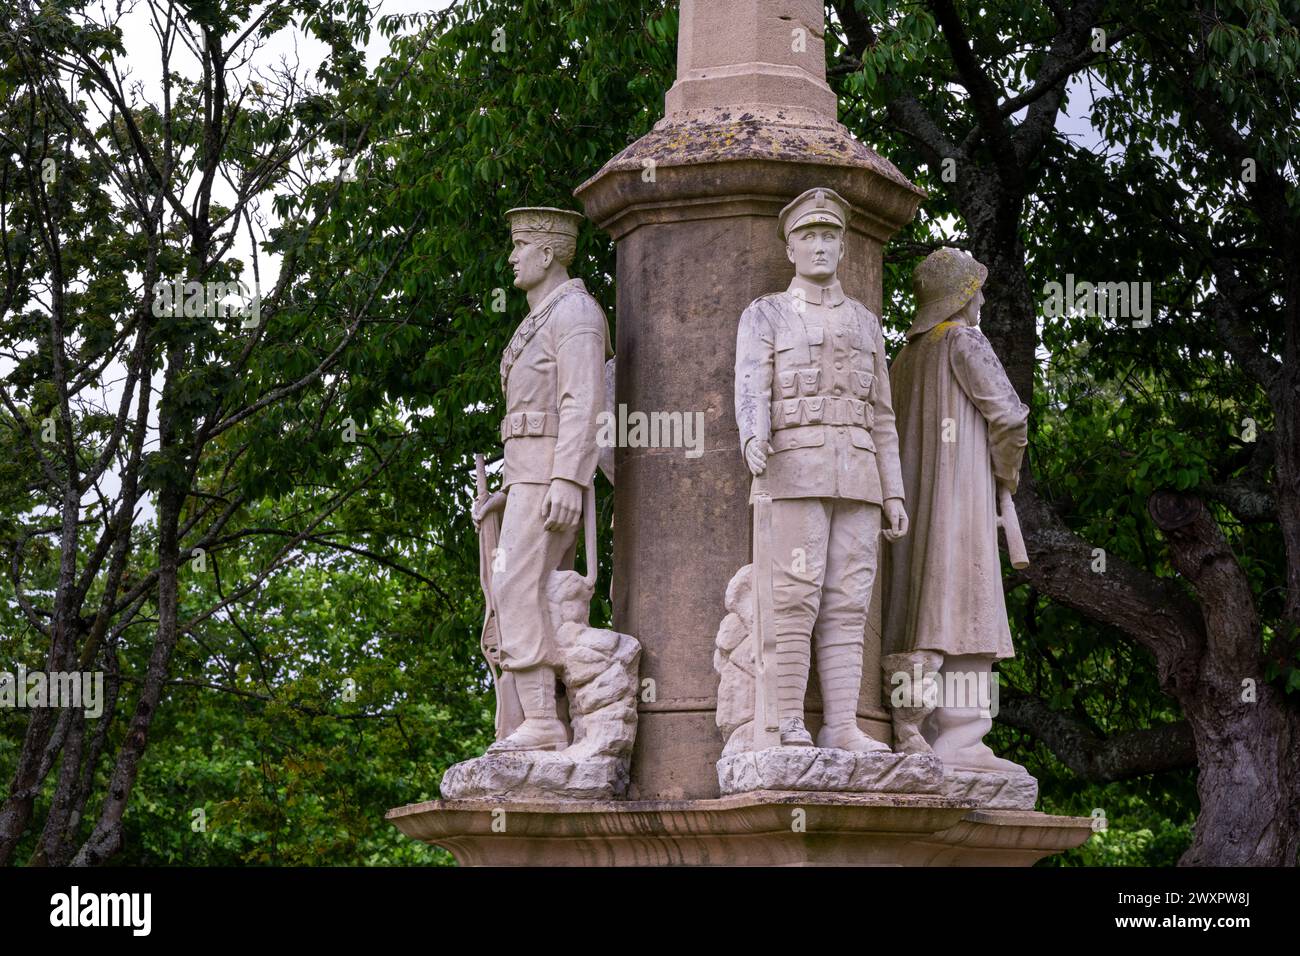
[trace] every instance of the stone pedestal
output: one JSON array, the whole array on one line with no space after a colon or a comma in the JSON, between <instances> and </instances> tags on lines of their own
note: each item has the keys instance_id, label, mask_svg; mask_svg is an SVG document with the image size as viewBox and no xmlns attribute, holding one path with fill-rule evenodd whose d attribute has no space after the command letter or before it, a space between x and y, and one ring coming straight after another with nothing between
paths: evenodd
<instances>
[{"instance_id":1,"label":"stone pedestal","mask_svg":"<svg viewBox=\"0 0 1300 956\"><path fill-rule=\"evenodd\" d=\"M454 765L445 773L439 791L446 797L456 799L476 799L507 791L519 799L549 799L557 797L572 799L612 799L624 795L627 784L626 758L604 755L575 759L563 753L507 753L490 754Z\"/></svg>"},{"instance_id":2,"label":"stone pedestal","mask_svg":"<svg viewBox=\"0 0 1300 956\"><path fill-rule=\"evenodd\" d=\"M717 765L719 786L723 795L756 791L811 791L849 793L872 792L897 795L926 793L950 795L945 793L943 767L937 757L881 751L859 752L813 747L775 747L723 755Z\"/></svg>"},{"instance_id":3,"label":"stone pedestal","mask_svg":"<svg viewBox=\"0 0 1300 956\"><path fill-rule=\"evenodd\" d=\"M628 866L799 866L804 865L1027 866L1046 856L1082 844L1091 834L1090 819L1003 810L972 810L968 804L940 796L771 792L767 791L706 800L670 801L577 801L534 803L519 801L434 801L391 810L386 817L408 836L449 849L461 865Z\"/></svg>"},{"instance_id":4,"label":"stone pedestal","mask_svg":"<svg viewBox=\"0 0 1300 956\"><path fill-rule=\"evenodd\" d=\"M1027 772L1011 773L963 771L949 768L943 778L942 792L947 796L991 809L1006 809L1033 810L1038 794L1037 780Z\"/></svg>"}]
</instances>

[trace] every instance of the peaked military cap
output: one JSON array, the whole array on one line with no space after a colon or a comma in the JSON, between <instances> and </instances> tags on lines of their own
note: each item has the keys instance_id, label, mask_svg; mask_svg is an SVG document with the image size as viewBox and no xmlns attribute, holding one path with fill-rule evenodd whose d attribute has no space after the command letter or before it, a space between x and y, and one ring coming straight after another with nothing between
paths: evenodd
<instances>
[{"instance_id":1,"label":"peaked military cap","mask_svg":"<svg viewBox=\"0 0 1300 956\"><path fill-rule=\"evenodd\" d=\"M802 226L824 224L845 228L848 220L849 204L834 190L824 187L815 187L803 193L782 209L778 217L778 234L785 241L791 232Z\"/></svg>"}]
</instances>

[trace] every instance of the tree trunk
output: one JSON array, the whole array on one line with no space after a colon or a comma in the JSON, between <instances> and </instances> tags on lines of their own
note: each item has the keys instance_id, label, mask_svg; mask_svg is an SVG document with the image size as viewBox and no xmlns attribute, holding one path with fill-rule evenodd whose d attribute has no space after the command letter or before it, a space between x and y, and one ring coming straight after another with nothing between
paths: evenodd
<instances>
[{"instance_id":1,"label":"tree trunk","mask_svg":"<svg viewBox=\"0 0 1300 956\"><path fill-rule=\"evenodd\" d=\"M123 837L123 819L137 774L148 743L148 734L165 686L171 659L178 637L178 524L185 490L168 487L159 494L158 595L159 618L154 645L138 700L108 786L108 790L95 828L72 860L74 866L98 865L108 860L121 848Z\"/></svg>"},{"instance_id":2,"label":"tree trunk","mask_svg":"<svg viewBox=\"0 0 1300 956\"><path fill-rule=\"evenodd\" d=\"M1300 845L1300 712L1273 686L1258 681L1256 702L1243 702L1239 685L1226 695L1206 692L1197 700L1180 700L1195 735L1199 760L1197 787L1200 803L1193 842L1180 859L1180 865L1255 866L1295 866Z\"/></svg>"},{"instance_id":3,"label":"tree trunk","mask_svg":"<svg viewBox=\"0 0 1300 956\"><path fill-rule=\"evenodd\" d=\"M1199 769L1197 787L1201 805L1192 845L1180 860L1183 865L1295 865L1300 838L1300 709L1265 679L1261 632L1250 584L1222 532L1199 498L1190 494L1164 491L1152 495L1147 509L1167 540L1173 565L1198 593L1207 637L1195 666L1195 680L1178 683L1173 691L1196 736Z\"/></svg>"}]
</instances>

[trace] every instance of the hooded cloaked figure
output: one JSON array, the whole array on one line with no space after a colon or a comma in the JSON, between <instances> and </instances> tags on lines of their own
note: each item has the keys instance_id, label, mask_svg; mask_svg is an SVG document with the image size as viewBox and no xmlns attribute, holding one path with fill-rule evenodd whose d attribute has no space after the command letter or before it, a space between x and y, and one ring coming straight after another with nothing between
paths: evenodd
<instances>
[{"instance_id":1,"label":"hooded cloaked figure","mask_svg":"<svg viewBox=\"0 0 1300 956\"><path fill-rule=\"evenodd\" d=\"M998 544L996 499L999 482L1014 492L1027 438L1028 409L1019 399L978 323L986 268L966 253L945 247L930 255L917 269L913 280L918 312L904 345L890 367L904 494L912 520L910 536L895 543L888 556L884 582L883 652L887 655L914 655L903 667L919 662L988 675L994 660L1014 656L1004 600ZM970 723L971 714L942 707L933 715L925 735L945 762L974 769L1021 769L997 758L979 741L992 722L986 714L955 737L940 742L942 723Z\"/></svg>"}]
</instances>

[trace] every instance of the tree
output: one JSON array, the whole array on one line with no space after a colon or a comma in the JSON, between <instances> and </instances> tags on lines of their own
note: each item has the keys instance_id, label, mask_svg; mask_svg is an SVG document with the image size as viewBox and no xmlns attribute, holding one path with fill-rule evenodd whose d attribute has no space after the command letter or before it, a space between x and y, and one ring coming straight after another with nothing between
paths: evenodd
<instances>
[{"instance_id":1,"label":"tree","mask_svg":"<svg viewBox=\"0 0 1300 956\"><path fill-rule=\"evenodd\" d=\"M1297 655L1295 508L1296 323L1294 146L1298 7L1286 4L1006 4L984 9L938 0L891 13L874 1L831 4L845 33L836 71L867 112L880 109L907 158L929 167L936 209L960 216L963 244L991 268L983 324L1021 396L1035 407L1035 436L1017 502L1033 562L1020 581L1147 651L1185 720L1106 738L1085 710L1064 715L1038 699L1014 700L1006 719L1062 755L1071 768L1101 781L1166 769L1195 754L1200 815L1185 863L1294 865L1300 844L1300 751ZM1161 313L1141 332L1090 316L1048 316L1039 334L1038 282L1065 282L1067 272L1103 282L1159 279ZM1075 147L1056 128L1061 109L1089 75L1112 90L1092 112L1100 137L1119 159ZM1057 371L1073 376L1083 370L1132 410L1097 428L1095 407L1052 407L1079 391L1062 383ZM1077 484L1091 438L1121 468L1120 499ZM1115 521L1135 518L1134 495L1144 498L1151 525L1116 528ZM1268 575L1281 569L1288 597L1279 604ZM1243 161L1255 158L1259 178L1244 182ZM1054 365L1042 375L1038 351L1049 347ZM1246 438L1236 425L1245 417L1260 434ZM931 243L939 231L925 223L917 232Z\"/></svg>"},{"instance_id":2,"label":"tree","mask_svg":"<svg viewBox=\"0 0 1300 956\"><path fill-rule=\"evenodd\" d=\"M81 709L39 708L28 719L0 820L0 862L7 862L33 820L33 808L56 764L59 769L32 862L94 864L110 858L123 844L123 819L182 636L198 638L206 621L263 584L326 519L387 466L400 439L371 442L368 461L332 499L318 501L266 563L204 607L191 606L185 574L216 562L243 510L292 475L256 471L286 439L335 447L340 414L323 400L309 428L283 411L313 393L326 393L345 355L365 337L369 306L410 236L322 248L316 235L332 203L317 194L315 206L295 205L292 196L332 175L326 144L354 153L361 130L347 135L346 106L325 91L361 74L357 46L370 16L363 4L149 3L133 16L155 36L161 72L154 91L130 81L123 42L126 13L66 0L5 11L0 37L4 50L0 100L6 149L0 176L0 215L5 233L3 346L13 364L0 387L8 462L5 562L28 642L38 644L46 672L103 669L110 705L92 733ZM262 44L292 22L327 45L329 53L309 86L293 68L250 66ZM279 259L279 276L263 295L259 263L267 253ZM83 841L78 825L93 806L93 825ZM146 504L156 512L150 529L137 522ZM114 730L117 708L130 707L124 727ZM277 225L266 201L280 197ZM335 281L306 283L326 273Z\"/></svg>"}]
</instances>

